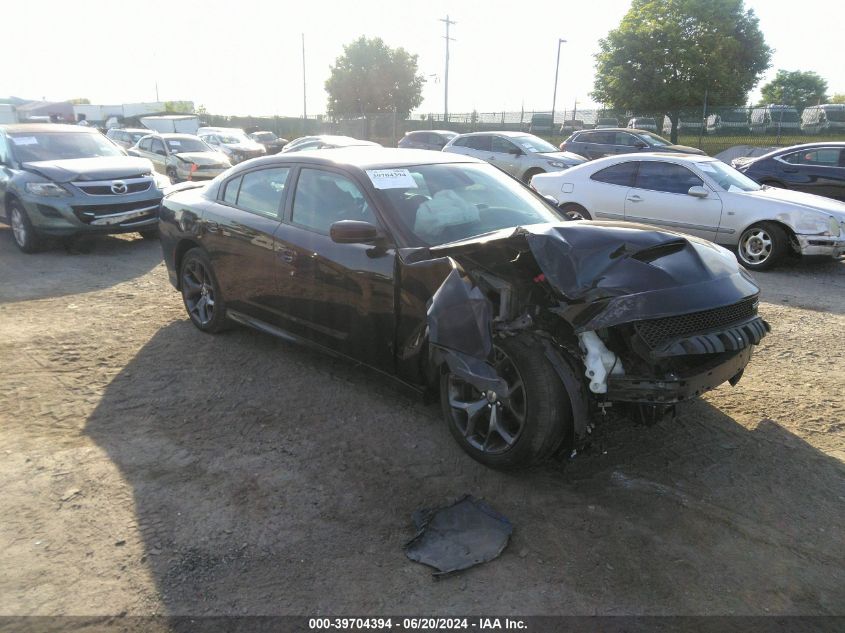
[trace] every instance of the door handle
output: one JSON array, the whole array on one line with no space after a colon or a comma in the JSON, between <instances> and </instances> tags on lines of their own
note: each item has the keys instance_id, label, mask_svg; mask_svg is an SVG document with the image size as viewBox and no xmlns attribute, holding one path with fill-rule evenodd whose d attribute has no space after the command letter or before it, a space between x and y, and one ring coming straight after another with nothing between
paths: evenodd
<instances>
[{"instance_id":1,"label":"door handle","mask_svg":"<svg viewBox=\"0 0 845 633\"><path fill-rule=\"evenodd\" d=\"M638 202L642 201L642 198L638 195L635 194L627 198L628 201L634 202Z\"/></svg>"}]
</instances>

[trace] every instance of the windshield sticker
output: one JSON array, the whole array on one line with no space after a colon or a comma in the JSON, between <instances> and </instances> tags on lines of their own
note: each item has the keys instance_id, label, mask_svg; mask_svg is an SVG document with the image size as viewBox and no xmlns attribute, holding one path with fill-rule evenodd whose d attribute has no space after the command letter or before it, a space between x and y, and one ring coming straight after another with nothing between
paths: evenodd
<instances>
[{"instance_id":1,"label":"windshield sticker","mask_svg":"<svg viewBox=\"0 0 845 633\"><path fill-rule=\"evenodd\" d=\"M528 149L530 149L529 150L533 148L532 144L529 142L522 142L521 144L523 148Z\"/></svg>"},{"instance_id":2,"label":"windshield sticker","mask_svg":"<svg viewBox=\"0 0 845 633\"><path fill-rule=\"evenodd\" d=\"M181 144L182 143L178 140L170 140L169 143L172 146L180 146Z\"/></svg>"},{"instance_id":3,"label":"windshield sticker","mask_svg":"<svg viewBox=\"0 0 845 633\"><path fill-rule=\"evenodd\" d=\"M38 145L38 140L34 137L10 137L15 144L16 145Z\"/></svg>"},{"instance_id":4,"label":"windshield sticker","mask_svg":"<svg viewBox=\"0 0 845 633\"><path fill-rule=\"evenodd\" d=\"M378 169L374 170L366 170L369 177L375 188L379 189L414 188L418 188L418 185L411 175L408 169Z\"/></svg>"}]
</instances>

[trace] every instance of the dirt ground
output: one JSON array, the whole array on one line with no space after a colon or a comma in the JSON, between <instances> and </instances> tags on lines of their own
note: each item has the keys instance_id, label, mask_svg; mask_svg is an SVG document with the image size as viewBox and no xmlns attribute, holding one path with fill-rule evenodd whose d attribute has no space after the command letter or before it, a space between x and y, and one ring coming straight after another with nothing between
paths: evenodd
<instances>
[{"instance_id":1,"label":"dirt ground","mask_svg":"<svg viewBox=\"0 0 845 633\"><path fill-rule=\"evenodd\" d=\"M738 387L724 386L680 408L676 419L645 428L611 416L599 427L593 452L525 474L493 473L466 457L452 440L435 405L423 404L361 369L241 328L214 338L194 329L166 278L158 244L126 236L99 239L90 253L69 253L59 248L28 257L15 250L7 226L0 229L0 614L498 614L845 614L845 262L803 261L757 276L763 288L762 313L773 326ZM401 545L413 536L412 511L450 502L467 492L484 499L514 522L514 537L500 559L461 574L435 581L429 569L405 559Z\"/></svg>"}]
</instances>

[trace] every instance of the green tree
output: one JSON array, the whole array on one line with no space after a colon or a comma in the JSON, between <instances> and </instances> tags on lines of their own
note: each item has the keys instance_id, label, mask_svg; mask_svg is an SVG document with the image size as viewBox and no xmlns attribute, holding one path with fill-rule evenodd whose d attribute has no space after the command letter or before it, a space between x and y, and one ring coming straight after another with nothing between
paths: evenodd
<instances>
[{"instance_id":1,"label":"green tree","mask_svg":"<svg viewBox=\"0 0 845 633\"><path fill-rule=\"evenodd\" d=\"M90 99L86 98L76 98L68 100L69 103L76 105L91 104Z\"/></svg>"},{"instance_id":2,"label":"green tree","mask_svg":"<svg viewBox=\"0 0 845 633\"><path fill-rule=\"evenodd\" d=\"M762 105L769 104L778 104L789 105L801 109L807 106L827 102L827 82L815 72L789 71L780 69L773 80L765 84L761 89Z\"/></svg>"},{"instance_id":3,"label":"green tree","mask_svg":"<svg viewBox=\"0 0 845 633\"><path fill-rule=\"evenodd\" d=\"M753 10L746 11L742 0L634 0L619 26L600 41L600 51L596 56L596 76L592 96L596 101L618 109L642 113L665 113L672 122L672 141L677 143L677 126L681 111L695 108L700 111L707 95L707 102L715 106L745 103L747 95L769 66L771 50L766 44Z\"/></svg>"},{"instance_id":4,"label":"green tree","mask_svg":"<svg viewBox=\"0 0 845 633\"><path fill-rule=\"evenodd\" d=\"M165 101L164 104L165 111L171 113L184 113L189 114L194 112L194 106L192 101Z\"/></svg>"},{"instance_id":5,"label":"green tree","mask_svg":"<svg viewBox=\"0 0 845 633\"><path fill-rule=\"evenodd\" d=\"M386 45L381 38L367 38L363 36L344 47L344 52L330 69L330 76L324 85L329 95L328 110L332 115L353 114L361 115L395 111L401 117L406 118L411 110L422 103L422 88L425 78L418 72L417 55L412 55L402 48L392 48Z\"/></svg>"},{"instance_id":6,"label":"green tree","mask_svg":"<svg viewBox=\"0 0 845 633\"><path fill-rule=\"evenodd\" d=\"M845 104L845 93L836 93L829 99L829 103L841 104Z\"/></svg>"}]
</instances>

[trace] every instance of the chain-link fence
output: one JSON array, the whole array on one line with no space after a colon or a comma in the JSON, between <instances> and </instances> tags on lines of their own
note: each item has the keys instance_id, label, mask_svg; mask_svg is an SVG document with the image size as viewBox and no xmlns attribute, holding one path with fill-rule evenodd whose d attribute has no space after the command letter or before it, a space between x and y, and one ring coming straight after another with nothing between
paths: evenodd
<instances>
[{"instance_id":1,"label":"chain-link fence","mask_svg":"<svg viewBox=\"0 0 845 633\"><path fill-rule=\"evenodd\" d=\"M612 110L561 110L554 113L524 110L518 111L454 113L446 117L441 113L416 113L405 119L391 112L359 115L317 115L307 117L234 117L202 115L203 123L207 125L238 127L248 131L269 130L286 139L315 134L336 134L374 141L386 146L394 146L409 130L446 129L459 133L502 130L530 132L548 140L556 145L575 131L606 127L629 127L650 131L669 139L672 131L672 118L677 118L678 144L700 148L712 156L732 146L770 147L785 146L819 140L845 140L845 105L821 105L800 109L776 105L753 107L742 106L714 107L703 106L698 108L679 111L671 117L664 113L637 113Z\"/></svg>"}]
</instances>

